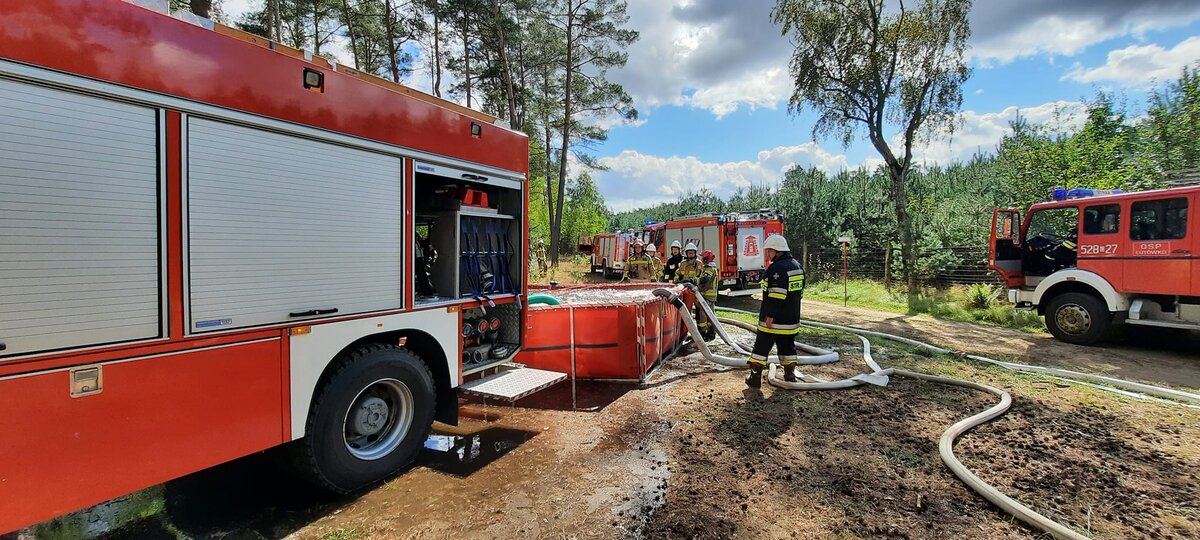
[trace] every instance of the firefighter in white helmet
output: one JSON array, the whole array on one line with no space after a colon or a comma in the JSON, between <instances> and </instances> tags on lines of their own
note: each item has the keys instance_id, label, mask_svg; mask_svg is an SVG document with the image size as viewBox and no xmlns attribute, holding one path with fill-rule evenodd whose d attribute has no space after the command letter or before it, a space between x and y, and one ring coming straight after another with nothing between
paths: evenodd
<instances>
[{"instance_id":1,"label":"firefighter in white helmet","mask_svg":"<svg viewBox=\"0 0 1200 540\"><path fill-rule=\"evenodd\" d=\"M646 244L645 251L646 254L649 258L649 271L646 277L649 281L654 282L658 281L661 279L663 272L663 264L657 253L657 249L654 243Z\"/></svg>"},{"instance_id":2,"label":"firefighter in white helmet","mask_svg":"<svg viewBox=\"0 0 1200 540\"><path fill-rule=\"evenodd\" d=\"M681 248L681 244L679 240L674 240L670 246L670 254L666 261L663 272L662 281L668 283L676 283L676 275L680 265L684 259Z\"/></svg>"},{"instance_id":3,"label":"firefighter in white helmet","mask_svg":"<svg viewBox=\"0 0 1200 540\"><path fill-rule=\"evenodd\" d=\"M631 244L632 248L632 252L627 258L625 272L628 279L632 280L649 279L650 277L651 265L650 258L645 252L645 243L640 239L636 239Z\"/></svg>"},{"instance_id":4,"label":"firefighter in white helmet","mask_svg":"<svg viewBox=\"0 0 1200 540\"><path fill-rule=\"evenodd\" d=\"M761 283L763 294L755 343L748 361L752 372L746 379L746 385L756 388L761 386L762 371L767 366L767 359L774 345L784 370L784 380L791 382L796 381L795 368L798 360L794 339L800 328L801 300L805 283L804 271L800 263L792 257L786 239L779 235L770 235L763 245L766 256L771 262Z\"/></svg>"},{"instance_id":5,"label":"firefighter in white helmet","mask_svg":"<svg viewBox=\"0 0 1200 540\"><path fill-rule=\"evenodd\" d=\"M695 243L689 242L684 249L685 259L681 262L676 274L676 282L689 284L699 287L703 286L703 276L705 272L705 263L697 256L698 249ZM707 341L714 332L705 312L701 309L693 309L696 319L698 328Z\"/></svg>"}]
</instances>

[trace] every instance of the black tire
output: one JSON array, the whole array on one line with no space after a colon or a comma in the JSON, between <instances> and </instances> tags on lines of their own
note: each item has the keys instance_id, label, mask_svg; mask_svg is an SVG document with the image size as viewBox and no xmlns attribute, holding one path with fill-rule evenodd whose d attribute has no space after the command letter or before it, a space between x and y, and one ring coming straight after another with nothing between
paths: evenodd
<instances>
[{"instance_id":1,"label":"black tire","mask_svg":"<svg viewBox=\"0 0 1200 540\"><path fill-rule=\"evenodd\" d=\"M293 462L302 474L317 486L336 493L349 493L373 484L404 468L416 458L431 430L436 404L436 392L429 368L412 352L396 346L381 344L367 344L339 358L334 372L316 394L306 425L306 436L293 446ZM388 391L400 391L400 396L391 400L382 430L375 443L368 443L369 437L356 433L352 443L350 432L355 422L351 414L351 408L369 416L364 400L378 400L388 404ZM380 455L364 458L354 452L364 453L373 444L379 445ZM405 400L397 382L410 392L410 407L402 406ZM411 420L401 434L406 415L405 409L411 409ZM390 420L393 412L399 415L394 423ZM351 444L360 444L362 448L351 448ZM395 439L388 443L394 432Z\"/></svg>"},{"instance_id":2,"label":"black tire","mask_svg":"<svg viewBox=\"0 0 1200 540\"><path fill-rule=\"evenodd\" d=\"M1045 310L1044 317L1048 329L1058 340L1068 343L1083 345L1091 345L1099 342L1105 338L1111 325L1113 315L1101 299L1093 295L1071 291L1057 296L1050 301Z\"/></svg>"}]
</instances>

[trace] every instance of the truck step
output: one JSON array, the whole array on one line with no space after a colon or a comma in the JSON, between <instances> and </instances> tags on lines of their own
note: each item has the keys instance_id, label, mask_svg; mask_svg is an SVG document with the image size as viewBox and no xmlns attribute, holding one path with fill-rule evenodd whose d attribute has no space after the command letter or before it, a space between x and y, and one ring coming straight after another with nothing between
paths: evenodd
<instances>
[{"instance_id":1,"label":"truck step","mask_svg":"<svg viewBox=\"0 0 1200 540\"><path fill-rule=\"evenodd\" d=\"M1128 324L1169 328L1191 330L1200 330L1200 324L1184 322L1178 322L1148 319L1126 319L1124 322Z\"/></svg>"},{"instance_id":2,"label":"truck step","mask_svg":"<svg viewBox=\"0 0 1200 540\"><path fill-rule=\"evenodd\" d=\"M504 400L512 402L534 393L566 379L566 373L524 367L507 370L462 384L459 389L465 393L487 398Z\"/></svg>"}]
</instances>

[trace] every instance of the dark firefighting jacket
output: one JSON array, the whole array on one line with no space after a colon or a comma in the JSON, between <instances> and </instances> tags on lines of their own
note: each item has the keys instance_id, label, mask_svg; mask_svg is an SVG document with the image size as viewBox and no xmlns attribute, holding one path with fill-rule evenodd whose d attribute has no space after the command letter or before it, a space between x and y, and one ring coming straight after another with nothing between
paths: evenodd
<instances>
[{"instance_id":1,"label":"dark firefighting jacket","mask_svg":"<svg viewBox=\"0 0 1200 540\"><path fill-rule=\"evenodd\" d=\"M799 262L787 252L778 254L765 273L765 277L761 282L763 297L760 312L758 331L777 334L797 334L800 327L801 302L805 281L804 272ZM766 322L768 318L772 320L770 324Z\"/></svg>"}]
</instances>

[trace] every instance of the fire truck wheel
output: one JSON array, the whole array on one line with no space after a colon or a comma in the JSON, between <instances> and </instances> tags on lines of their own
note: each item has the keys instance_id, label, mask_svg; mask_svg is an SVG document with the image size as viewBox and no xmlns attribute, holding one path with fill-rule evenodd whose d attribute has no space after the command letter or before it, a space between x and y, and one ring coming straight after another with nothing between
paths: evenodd
<instances>
[{"instance_id":1,"label":"fire truck wheel","mask_svg":"<svg viewBox=\"0 0 1200 540\"><path fill-rule=\"evenodd\" d=\"M1073 292L1059 295L1051 300L1045 312L1045 318L1048 329L1060 341L1074 344L1087 345L1093 344L1103 339L1111 323L1112 315L1102 300L1092 295L1084 293Z\"/></svg>"},{"instance_id":2,"label":"fire truck wheel","mask_svg":"<svg viewBox=\"0 0 1200 540\"><path fill-rule=\"evenodd\" d=\"M319 486L338 493L347 493L370 485L405 467L414 460L431 430L435 406L435 389L429 369L415 354L403 348L381 344L367 344L339 358L339 366L318 393L308 419L306 436L298 445L298 461L304 473Z\"/></svg>"}]
</instances>

